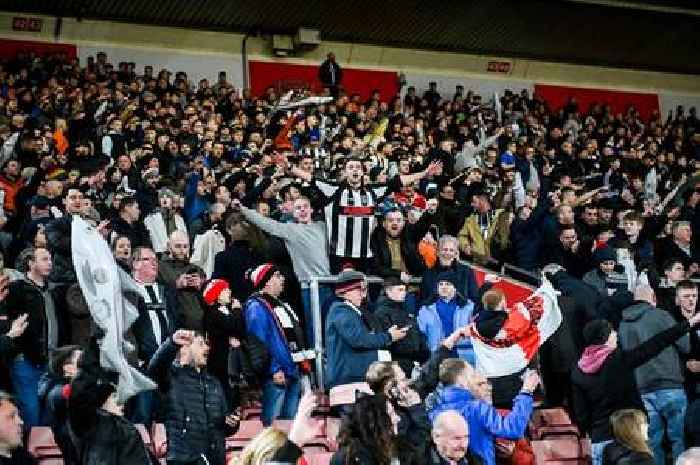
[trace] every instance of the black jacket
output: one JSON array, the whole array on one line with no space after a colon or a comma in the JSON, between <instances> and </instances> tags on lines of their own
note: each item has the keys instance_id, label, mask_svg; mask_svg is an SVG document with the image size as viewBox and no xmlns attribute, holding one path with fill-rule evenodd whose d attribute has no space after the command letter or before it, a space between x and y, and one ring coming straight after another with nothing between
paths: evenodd
<instances>
[{"instance_id":1,"label":"black jacket","mask_svg":"<svg viewBox=\"0 0 700 465\"><path fill-rule=\"evenodd\" d=\"M222 386L218 379L203 370L199 371L190 366L183 366L174 361L179 348L170 337L158 350L149 363L147 372L150 377L158 382L160 390L166 393L165 423L168 440L168 448L167 457L168 461L192 462L205 455L210 465L225 465L225 437L232 433L225 423L228 410Z\"/></svg>"},{"instance_id":2,"label":"black jacket","mask_svg":"<svg viewBox=\"0 0 700 465\"><path fill-rule=\"evenodd\" d=\"M246 279L246 272L263 263L263 258L256 253L250 246L248 241L235 241L224 250L216 255L214 270L212 278L226 280L229 284L233 297L237 298L240 302L244 302L252 293L252 285L250 280Z\"/></svg>"},{"instance_id":3,"label":"black jacket","mask_svg":"<svg viewBox=\"0 0 700 465\"><path fill-rule=\"evenodd\" d=\"M655 461L653 456L648 454L644 454L630 449L616 441L615 441L605 446L603 454L603 465L654 465Z\"/></svg>"},{"instance_id":4,"label":"black jacket","mask_svg":"<svg viewBox=\"0 0 700 465\"><path fill-rule=\"evenodd\" d=\"M384 331L395 325L400 328L411 326L405 338L399 341L393 342L389 347L392 356L392 360L396 361L410 379L415 362L423 363L427 361L430 355L430 351L425 336L419 329L415 316L408 313L403 303L390 300L386 295L382 294L378 299L375 305L374 315L379 321L381 325L381 329Z\"/></svg>"},{"instance_id":5,"label":"black jacket","mask_svg":"<svg viewBox=\"0 0 700 465\"><path fill-rule=\"evenodd\" d=\"M456 284L457 292L478 306L480 301L479 288L473 271L470 266L455 260L451 266L447 267L443 267L438 261L434 267L425 271L421 284L421 297L425 302L433 298L436 292L438 275L443 272L453 272L456 276Z\"/></svg>"},{"instance_id":6,"label":"black jacket","mask_svg":"<svg viewBox=\"0 0 700 465\"><path fill-rule=\"evenodd\" d=\"M425 465L426 450L430 435L430 424L424 409L421 405L406 410L411 410L411 426L405 429L401 428L401 423L399 426L399 434L396 439L398 457L402 465ZM331 460L331 465L346 465L347 463L361 465L376 465L377 462L374 457L373 451L362 445L358 444L348 462L347 456L350 451L347 445L342 445L338 451L334 454ZM402 424L405 418L402 418Z\"/></svg>"},{"instance_id":7,"label":"black jacket","mask_svg":"<svg viewBox=\"0 0 700 465\"><path fill-rule=\"evenodd\" d=\"M71 230L72 216L68 214L63 214L65 215L50 222L46 225L45 232L48 248L52 255L52 261L53 265L50 277L51 283L72 283L77 282L76 273L73 264L72 258L71 237L72 237Z\"/></svg>"},{"instance_id":8,"label":"black jacket","mask_svg":"<svg viewBox=\"0 0 700 465\"><path fill-rule=\"evenodd\" d=\"M583 431L589 432L594 443L612 439L609 420L610 416L614 411L627 408L645 410L635 379L634 370L651 359L679 338L688 332L690 325L685 321L657 334L632 350L624 351L619 348L610 354L597 372L590 374L583 373L578 365L573 368L572 379L575 418Z\"/></svg>"},{"instance_id":9,"label":"black jacket","mask_svg":"<svg viewBox=\"0 0 700 465\"><path fill-rule=\"evenodd\" d=\"M69 420L81 465L150 465L151 461L140 434L132 424L123 417L114 415L101 409L104 398L101 394L104 384L113 380L100 368L96 345L85 351L81 359L78 376L73 380L69 403Z\"/></svg>"},{"instance_id":10,"label":"black jacket","mask_svg":"<svg viewBox=\"0 0 700 465\"><path fill-rule=\"evenodd\" d=\"M325 60L321 65L319 69L319 79L324 86L337 86L341 83L342 79L342 70L338 64L329 60ZM333 80L333 73L330 72L332 67L335 75Z\"/></svg>"},{"instance_id":11,"label":"black jacket","mask_svg":"<svg viewBox=\"0 0 700 465\"><path fill-rule=\"evenodd\" d=\"M44 300L40 288L26 279L21 279L10 283L8 295L2 305L6 312L8 324L24 313L28 313L28 326L24 333L13 341L16 352L24 355L28 361L37 364L45 364L48 360L48 328ZM57 314L57 323L62 319Z\"/></svg>"},{"instance_id":12,"label":"black jacket","mask_svg":"<svg viewBox=\"0 0 700 465\"><path fill-rule=\"evenodd\" d=\"M208 361L208 371L223 382L228 378L229 337L236 337L241 342L245 334L245 325L243 317L243 310L239 309L233 310L227 307L228 315L221 310L218 305L214 305L207 308L204 317L204 327L209 337L210 351Z\"/></svg>"},{"instance_id":13,"label":"black jacket","mask_svg":"<svg viewBox=\"0 0 700 465\"><path fill-rule=\"evenodd\" d=\"M146 363L150 360L157 350L160 342L156 341L150 316L144 298L139 295L136 305L139 314L137 319L130 329L137 343L138 358ZM174 289L168 286L158 285L160 289L160 293L164 296L168 325L167 332L162 335L163 341L168 336L181 327L181 320L179 308L177 302L177 297Z\"/></svg>"}]
</instances>

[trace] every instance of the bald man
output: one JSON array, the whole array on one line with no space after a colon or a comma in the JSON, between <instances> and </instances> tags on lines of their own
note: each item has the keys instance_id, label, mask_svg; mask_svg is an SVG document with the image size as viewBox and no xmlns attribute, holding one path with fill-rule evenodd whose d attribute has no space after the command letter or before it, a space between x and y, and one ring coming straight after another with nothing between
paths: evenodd
<instances>
[{"instance_id":1,"label":"bald man","mask_svg":"<svg viewBox=\"0 0 700 465\"><path fill-rule=\"evenodd\" d=\"M656 464L663 465L665 461L665 455L662 445L664 433L668 435L671 444L674 461L685 450L684 435L684 422L687 406L687 400L684 388L684 370L680 357L680 353L688 354L690 350L690 338L686 334L649 361L635 369L635 379L649 417L649 444L653 452ZM623 310L619 331L619 345L624 350L631 350L660 333L674 326L676 322L669 312L656 308L656 300L654 292L648 285L641 285L634 289L634 304Z\"/></svg>"},{"instance_id":2,"label":"bald man","mask_svg":"<svg viewBox=\"0 0 700 465\"><path fill-rule=\"evenodd\" d=\"M679 456L678 460L676 461L676 465L700 465L700 447L696 447L689 449Z\"/></svg>"},{"instance_id":3,"label":"bald man","mask_svg":"<svg viewBox=\"0 0 700 465\"><path fill-rule=\"evenodd\" d=\"M482 464L481 460L471 456L467 453L469 442L469 430L467 422L461 414L454 410L447 410L442 412L435 418L432 428L432 444L427 457L424 463L431 465L467 465Z\"/></svg>"},{"instance_id":4,"label":"bald man","mask_svg":"<svg viewBox=\"0 0 700 465\"><path fill-rule=\"evenodd\" d=\"M199 267L190 263L190 244L188 235L180 230L176 230L171 233L167 243L167 250L160 260L159 273L159 280L169 286L176 289L177 301L181 314L183 329L203 330L203 318L205 310L205 305L200 297L203 285L206 278L204 271Z\"/></svg>"}]
</instances>

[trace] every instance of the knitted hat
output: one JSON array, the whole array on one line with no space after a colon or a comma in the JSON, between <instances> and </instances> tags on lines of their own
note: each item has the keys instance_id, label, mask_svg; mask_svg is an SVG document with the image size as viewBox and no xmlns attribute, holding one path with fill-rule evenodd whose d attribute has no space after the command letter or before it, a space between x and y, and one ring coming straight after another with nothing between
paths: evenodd
<instances>
[{"instance_id":1,"label":"knitted hat","mask_svg":"<svg viewBox=\"0 0 700 465\"><path fill-rule=\"evenodd\" d=\"M222 291L229 288L229 285L227 281L222 279L213 279L206 285L203 294L203 298L207 305L212 305L217 302L218 298Z\"/></svg>"},{"instance_id":2,"label":"knitted hat","mask_svg":"<svg viewBox=\"0 0 700 465\"><path fill-rule=\"evenodd\" d=\"M362 285L366 278L364 274L360 272L353 270L346 270L337 275L337 281L335 286L335 290L337 294L345 293L362 287Z\"/></svg>"},{"instance_id":3,"label":"knitted hat","mask_svg":"<svg viewBox=\"0 0 700 465\"><path fill-rule=\"evenodd\" d=\"M438 274L437 281L435 282L439 285L440 282L448 282L454 286L456 289L457 287L457 277L455 273L450 271L446 271Z\"/></svg>"},{"instance_id":4,"label":"knitted hat","mask_svg":"<svg viewBox=\"0 0 700 465\"><path fill-rule=\"evenodd\" d=\"M249 278L252 283L255 290L259 290L263 288L278 268L271 263L266 263L259 266L249 272Z\"/></svg>"},{"instance_id":5,"label":"knitted hat","mask_svg":"<svg viewBox=\"0 0 700 465\"><path fill-rule=\"evenodd\" d=\"M593 261L598 265L604 262L609 261L617 261L617 258L615 252L611 247L606 246L595 250L592 257Z\"/></svg>"}]
</instances>

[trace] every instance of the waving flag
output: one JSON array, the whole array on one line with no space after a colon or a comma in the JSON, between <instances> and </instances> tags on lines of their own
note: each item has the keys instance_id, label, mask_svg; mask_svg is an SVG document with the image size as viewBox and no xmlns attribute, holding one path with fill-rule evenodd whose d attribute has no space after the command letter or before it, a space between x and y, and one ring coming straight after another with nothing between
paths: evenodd
<instances>
[{"instance_id":1,"label":"waving flag","mask_svg":"<svg viewBox=\"0 0 700 465\"><path fill-rule=\"evenodd\" d=\"M513 309L509 312L501 331L492 339L486 339L479 334L475 324L471 324L471 338L476 357L476 369L487 377L498 377L517 373L526 367L532 359L541 345L556 331L562 322L562 318L557 299L558 292L553 288L550 282L544 279L542 285L530 296L523 301L515 304Z\"/></svg>"},{"instance_id":2,"label":"waving flag","mask_svg":"<svg viewBox=\"0 0 700 465\"><path fill-rule=\"evenodd\" d=\"M125 334L138 317L138 312L135 306L124 296L124 292L139 293L139 289L131 277L118 267L107 243L96 230L76 215L72 221L71 229L73 261L81 290L86 300L93 320L105 335L98 343L100 347L100 365L105 369L119 373L117 393L120 402L124 403L131 397L143 391L155 389L156 385L153 381L128 364L125 354L134 350L133 346L125 339Z\"/></svg>"}]
</instances>

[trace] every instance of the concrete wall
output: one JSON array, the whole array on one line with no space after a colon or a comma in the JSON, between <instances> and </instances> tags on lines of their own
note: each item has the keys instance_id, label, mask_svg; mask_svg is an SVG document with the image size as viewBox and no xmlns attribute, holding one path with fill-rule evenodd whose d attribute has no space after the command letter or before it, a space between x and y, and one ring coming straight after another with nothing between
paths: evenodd
<instances>
[{"instance_id":1,"label":"concrete wall","mask_svg":"<svg viewBox=\"0 0 700 465\"><path fill-rule=\"evenodd\" d=\"M541 83L664 93L691 98L700 96L700 76L597 67L498 57L415 50L347 43L325 42L317 48L293 58L281 59L273 57L269 37L249 38L248 49L251 58L306 64L321 62L328 51L334 51L342 66L404 72L411 83L422 89L429 80L442 80L449 88L445 90L448 94L453 91L455 83L470 80L488 90L521 83L527 88L533 83ZM219 69L227 69L235 85L242 83L241 50L242 34L202 31L89 20L78 21L72 18L64 18L62 31L58 41L75 44L89 52L79 52L81 57L101 49L107 50L114 59L130 56L134 61L140 60L159 66L180 67L193 77L205 76L213 79ZM43 31L39 33L18 33L11 30L11 18L17 14L0 12L0 37L16 39L54 41L54 19L45 16ZM487 63L494 60L511 62L511 72L504 75L487 73Z\"/></svg>"}]
</instances>

